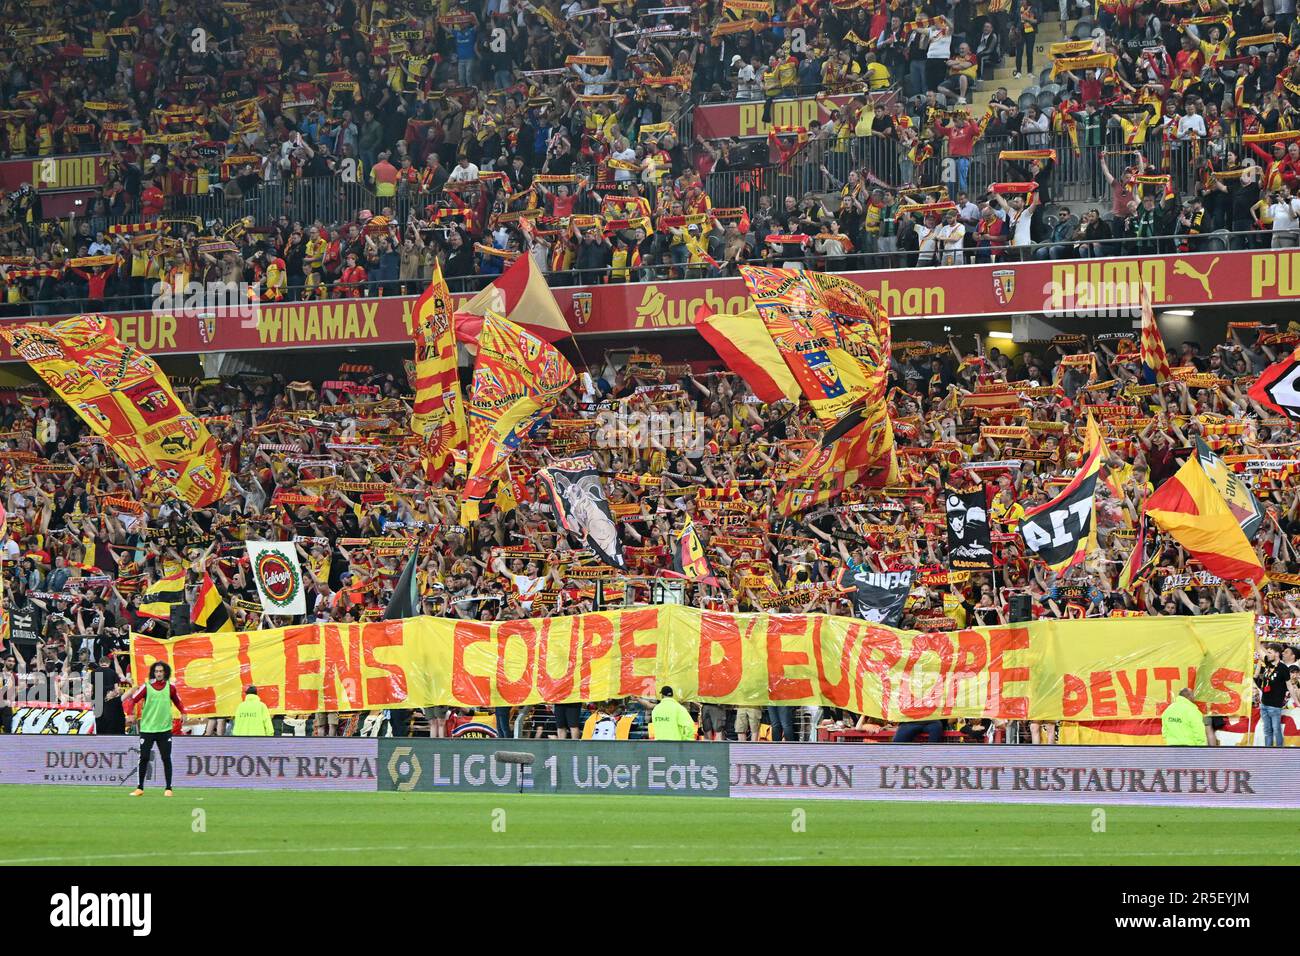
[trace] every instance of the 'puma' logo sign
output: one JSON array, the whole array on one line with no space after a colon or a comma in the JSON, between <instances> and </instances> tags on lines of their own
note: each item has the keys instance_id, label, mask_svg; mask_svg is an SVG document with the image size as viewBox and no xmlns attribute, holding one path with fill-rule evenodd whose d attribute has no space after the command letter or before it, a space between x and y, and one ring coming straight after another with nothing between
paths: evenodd
<instances>
[{"instance_id":1,"label":"'puma' logo sign","mask_svg":"<svg viewBox=\"0 0 1300 956\"><path fill-rule=\"evenodd\" d=\"M1212 301L1214 297L1208 281L1210 274L1221 258L1216 256L1211 260L1207 269L1202 273L1187 261L1179 258L1175 263L1173 271L1175 275L1193 278L1199 282L1204 290L1207 298Z\"/></svg>"}]
</instances>

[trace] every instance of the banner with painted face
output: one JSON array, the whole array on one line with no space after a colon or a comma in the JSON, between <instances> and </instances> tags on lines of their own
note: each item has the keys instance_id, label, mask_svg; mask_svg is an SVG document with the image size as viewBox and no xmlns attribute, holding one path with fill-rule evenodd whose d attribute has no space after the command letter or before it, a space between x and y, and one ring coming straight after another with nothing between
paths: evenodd
<instances>
[{"instance_id":1,"label":"banner with painted face","mask_svg":"<svg viewBox=\"0 0 1300 956\"><path fill-rule=\"evenodd\" d=\"M945 497L949 550L949 565L951 569L972 570L992 570L995 566L995 560L991 548L991 531L988 514L988 503L985 491L982 487L979 491L963 493L949 492Z\"/></svg>"},{"instance_id":2,"label":"banner with painted face","mask_svg":"<svg viewBox=\"0 0 1300 956\"><path fill-rule=\"evenodd\" d=\"M539 476L548 491L555 512L557 524L576 538L583 547L589 547L608 565L621 569L625 567L623 549L608 501L592 456L587 455L555 462L541 471Z\"/></svg>"},{"instance_id":3,"label":"banner with painted face","mask_svg":"<svg viewBox=\"0 0 1300 956\"><path fill-rule=\"evenodd\" d=\"M914 572L909 570L896 572L876 572L866 568L852 570L845 568L841 570L838 583L846 589L853 588L851 596L854 616L863 620L896 626L901 618L904 606L912 588Z\"/></svg>"}]
</instances>

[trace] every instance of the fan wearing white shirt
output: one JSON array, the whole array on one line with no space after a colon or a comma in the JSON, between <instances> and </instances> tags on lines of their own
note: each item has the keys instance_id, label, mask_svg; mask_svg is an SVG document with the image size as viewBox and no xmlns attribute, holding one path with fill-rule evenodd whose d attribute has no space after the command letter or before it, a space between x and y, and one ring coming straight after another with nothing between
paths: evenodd
<instances>
[{"instance_id":1,"label":"fan wearing white shirt","mask_svg":"<svg viewBox=\"0 0 1300 956\"><path fill-rule=\"evenodd\" d=\"M479 177L479 169L475 164L471 163L467 157L462 156L447 178L449 182L462 182L477 181Z\"/></svg>"},{"instance_id":2,"label":"fan wearing white shirt","mask_svg":"<svg viewBox=\"0 0 1300 956\"><path fill-rule=\"evenodd\" d=\"M1188 102L1187 107L1187 113L1178 119L1176 136L1178 140L1184 141L1194 138L1204 138L1207 134L1204 118L1199 112L1195 102Z\"/></svg>"},{"instance_id":3,"label":"fan wearing white shirt","mask_svg":"<svg viewBox=\"0 0 1300 956\"><path fill-rule=\"evenodd\" d=\"M957 219L957 209L945 211L941 224L934 230L934 237L938 243L941 250L941 265L960 265L964 263L963 243L965 234L965 226Z\"/></svg>"},{"instance_id":4,"label":"fan wearing white shirt","mask_svg":"<svg viewBox=\"0 0 1300 956\"><path fill-rule=\"evenodd\" d=\"M1271 194L1268 212L1272 220L1272 248L1291 248L1297 246L1297 228L1300 224L1300 199L1291 195L1289 189L1284 186L1281 190Z\"/></svg>"}]
</instances>

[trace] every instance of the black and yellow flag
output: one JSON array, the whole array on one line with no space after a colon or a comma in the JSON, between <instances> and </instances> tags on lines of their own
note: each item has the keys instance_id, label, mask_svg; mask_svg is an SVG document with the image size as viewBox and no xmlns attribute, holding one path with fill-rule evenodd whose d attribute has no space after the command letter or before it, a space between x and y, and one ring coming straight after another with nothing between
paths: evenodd
<instances>
[{"instance_id":1,"label":"black and yellow flag","mask_svg":"<svg viewBox=\"0 0 1300 956\"><path fill-rule=\"evenodd\" d=\"M142 616L166 621L170 620L171 607L184 601L184 593L186 572L182 570L165 576L145 589L142 596L142 602L137 609L137 613Z\"/></svg>"}]
</instances>

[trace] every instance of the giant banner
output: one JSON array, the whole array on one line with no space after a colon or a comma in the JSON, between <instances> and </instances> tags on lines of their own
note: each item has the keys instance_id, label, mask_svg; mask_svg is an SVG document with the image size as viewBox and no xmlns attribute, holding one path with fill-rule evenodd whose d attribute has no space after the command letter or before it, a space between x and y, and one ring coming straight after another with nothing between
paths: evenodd
<instances>
[{"instance_id":1,"label":"giant banner","mask_svg":"<svg viewBox=\"0 0 1300 956\"><path fill-rule=\"evenodd\" d=\"M1112 328L1128 330L1127 315L1136 313L1139 289L1148 284L1155 308L1203 307L1300 298L1300 251L1262 250L1220 253L1012 263L851 272L841 274L876 295L892 323L909 320L1035 314L1117 317ZM200 307L185 313L164 309L117 313L111 316L120 341L156 356L225 351L309 349L409 344L416 296L317 302L261 303L253 316L245 309ZM736 315L752 305L743 280L738 277L554 288L556 300L576 335L627 335L691 329L698 309ZM0 319L0 328L12 323L51 324L55 318ZM0 361L18 361L11 347L0 341ZM471 297L461 293L458 306Z\"/></svg>"},{"instance_id":2,"label":"giant banner","mask_svg":"<svg viewBox=\"0 0 1300 956\"><path fill-rule=\"evenodd\" d=\"M435 705L479 707L653 696L667 683L680 699L747 705L828 705L891 720L918 720L941 716L1044 720L1155 717L1183 687L1192 687L1210 715L1244 715L1249 712L1255 617L1248 613L1211 616L1040 622L939 633L905 631L855 619L822 615L733 614L666 605L573 616L492 623L423 617L375 623L307 625L253 632L197 634L164 641L132 634L132 669L138 681L156 659L170 663L185 707L193 715L233 715L246 685L257 684L261 698L273 712L326 712Z\"/></svg>"}]
</instances>

